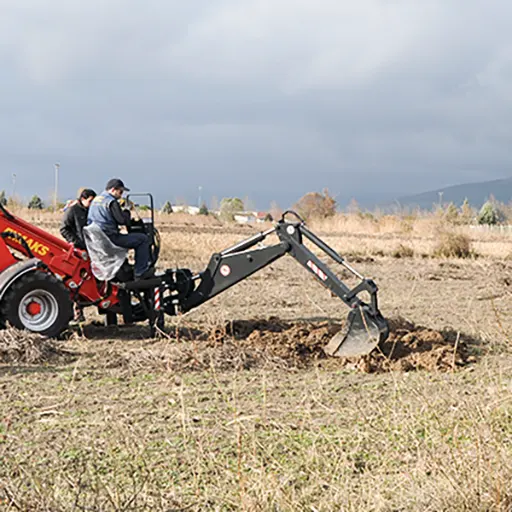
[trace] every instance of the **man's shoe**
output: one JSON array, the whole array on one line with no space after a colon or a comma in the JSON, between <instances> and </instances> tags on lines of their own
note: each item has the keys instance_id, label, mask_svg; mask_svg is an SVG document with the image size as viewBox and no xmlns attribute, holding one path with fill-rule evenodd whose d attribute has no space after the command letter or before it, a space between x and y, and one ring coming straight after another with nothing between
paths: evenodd
<instances>
[{"instance_id":1,"label":"man's shoe","mask_svg":"<svg viewBox=\"0 0 512 512\"><path fill-rule=\"evenodd\" d=\"M152 267L148 269L142 274L137 276L136 274L135 279L136 280L143 280L152 278L155 274L155 271L153 267Z\"/></svg>"}]
</instances>

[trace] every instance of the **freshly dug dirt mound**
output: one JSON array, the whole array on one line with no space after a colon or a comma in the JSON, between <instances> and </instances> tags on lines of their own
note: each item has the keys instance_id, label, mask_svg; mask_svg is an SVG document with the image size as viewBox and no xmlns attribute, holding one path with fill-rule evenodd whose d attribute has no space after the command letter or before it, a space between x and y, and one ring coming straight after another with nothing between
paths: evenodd
<instances>
[{"instance_id":1,"label":"freshly dug dirt mound","mask_svg":"<svg viewBox=\"0 0 512 512\"><path fill-rule=\"evenodd\" d=\"M390 329L390 334L387 340L380 346L367 358L365 371L370 372L374 371L391 370L408 371L422 369L433 371L447 371L476 362L476 348L477 340L469 336L450 330L438 331L415 325L401 318L394 318L389 321Z\"/></svg>"},{"instance_id":2,"label":"freshly dug dirt mound","mask_svg":"<svg viewBox=\"0 0 512 512\"><path fill-rule=\"evenodd\" d=\"M55 341L47 339L35 334L25 331L13 329L0 330L0 363L18 363L31 364L52 363L68 359L73 356L71 353L60 348Z\"/></svg>"},{"instance_id":3,"label":"freshly dug dirt mound","mask_svg":"<svg viewBox=\"0 0 512 512\"><path fill-rule=\"evenodd\" d=\"M364 357L344 359L327 357L323 350L333 335L341 330L342 325L327 322L317 323L285 323L276 318L262 321L238 321L216 330L210 336L210 340L225 339L223 332L241 341L241 346L251 347L291 362L296 366L308 365L315 361L322 361L323 365L352 368L369 373L393 370L408 371L421 369L443 371L447 371L474 361L475 357L470 354L469 345L470 339L448 331L441 332L415 325L401 318L394 318L389 321L390 333L389 338L369 355Z\"/></svg>"},{"instance_id":4,"label":"freshly dug dirt mound","mask_svg":"<svg viewBox=\"0 0 512 512\"><path fill-rule=\"evenodd\" d=\"M173 334L172 338L154 343L149 347L140 348L111 357L109 366L123 366L134 370L151 367L176 371L189 371L213 368L217 370L244 369L267 366L289 368L303 368L315 365L333 369L349 369L367 373L394 371L411 371L424 369L431 371L449 371L466 365L477 360L470 346L474 343L469 337L449 331L441 332L415 325L400 318L390 320L390 334L389 339L367 356L348 359L333 358L326 356L323 350L333 335L341 329L342 325L326 321L291 323L275 318L264 320L247 320L231 322L225 325L216 326L208 332L195 328L182 328Z\"/></svg>"}]
</instances>

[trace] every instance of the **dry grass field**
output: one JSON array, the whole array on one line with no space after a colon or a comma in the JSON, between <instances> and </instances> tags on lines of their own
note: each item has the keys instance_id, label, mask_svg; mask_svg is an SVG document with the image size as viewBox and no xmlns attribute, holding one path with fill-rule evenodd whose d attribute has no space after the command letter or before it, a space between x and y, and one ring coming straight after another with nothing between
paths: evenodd
<instances>
[{"instance_id":1,"label":"dry grass field","mask_svg":"<svg viewBox=\"0 0 512 512\"><path fill-rule=\"evenodd\" d=\"M379 285L382 314L391 320L391 340L369 357L349 362L324 358L320 348L349 312L289 257L278 262L195 311L168 320L164 337L149 340L147 326L103 328L92 310L85 325L61 341L43 341L11 331L0 331L0 510L75 511L189 511L201 510L294 511L512 511L512 258L512 236L473 232L467 227L450 227L431 217L412 221L387 216L376 221L348 215L311 224L312 229ZM160 266L203 268L212 254L264 228L220 224L216 219L175 215L158 217L164 246ZM51 231L57 229L53 216L35 214L34 221Z\"/></svg>"}]
</instances>

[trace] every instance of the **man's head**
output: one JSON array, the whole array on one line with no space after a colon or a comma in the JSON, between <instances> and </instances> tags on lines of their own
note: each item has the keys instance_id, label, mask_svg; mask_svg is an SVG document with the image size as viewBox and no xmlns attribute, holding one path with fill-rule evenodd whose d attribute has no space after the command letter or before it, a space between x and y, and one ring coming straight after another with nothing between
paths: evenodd
<instances>
[{"instance_id":1,"label":"man's head","mask_svg":"<svg viewBox=\"0 0 512 512\"><path fill-rule=\"evenodd\" d=\"M82 189L79 198L80 203L86 208L89 208L90 205L93 200L96 196L97 195L95 191L91 189Z\"/></svg>"},{"instance_id":2,"label":"man's head","mask_svg":"<svg viewBox=\"0 0 512 512\"><path fill-rule=\"evenodd\" d=\"M129 191L129 189L125 187L123 181L118 178L113 179L109 180L106 186L106 190L113 196L117 199L120 199L125 191Z\"/></svg>"}]
</instances>

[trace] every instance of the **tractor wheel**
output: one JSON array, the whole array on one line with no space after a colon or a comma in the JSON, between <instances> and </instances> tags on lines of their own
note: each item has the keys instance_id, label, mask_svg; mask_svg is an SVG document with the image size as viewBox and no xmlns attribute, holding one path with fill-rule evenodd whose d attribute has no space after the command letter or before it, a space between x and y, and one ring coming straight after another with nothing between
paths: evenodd
<instances>
[{"instance_id":1,"label":"tractor wheel","mask_svg":"<svg viewBox=\"0 0 512 512\"><path fill-rule=\"evenodd\" d=\"M1 316L12 326L19 329L25 329L46 336L55 337L62 333L68 326L73 316L72 302L67 288L51 274L40 271L35 271L22 276L13 284L4 297L1 309Z\"/></svg>"}]
</instances>

